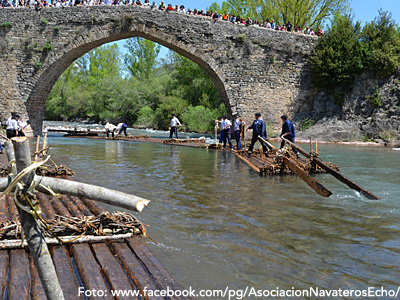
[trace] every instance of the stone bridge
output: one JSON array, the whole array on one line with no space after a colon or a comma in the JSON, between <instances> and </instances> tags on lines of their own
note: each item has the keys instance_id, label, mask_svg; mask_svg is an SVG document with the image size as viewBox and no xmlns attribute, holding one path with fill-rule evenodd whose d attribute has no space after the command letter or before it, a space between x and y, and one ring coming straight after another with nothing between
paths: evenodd
<instances>
[{"instance_id":1,"label":"stone bridge","mask_svg":"<svg viewBox=\"0 0 400 300\"><path fill-rule=\"evenodd\" d=\"M25 118L29 118L36 134L40 133L45 103L49 93L57 79L72 62L94 48L106 43L133 37L142 37L158 43L173 50L199 64L205 71L215 84L227 108L228 114L238 112L248 121L253 119L254 112L261 112L268 121L277 124L282 113L287 113L292 117L298 113L311 96L312 90L307 60L315 42L315 38L284 32L277 32L258 27L239 25L200 16L195 16L131 6L94 6L87 7L44 8L39 11L30 8L0 9L0 75L0 116L3 123L9 116L11 111L15 111Z\"/></svg>"}]
</instances>

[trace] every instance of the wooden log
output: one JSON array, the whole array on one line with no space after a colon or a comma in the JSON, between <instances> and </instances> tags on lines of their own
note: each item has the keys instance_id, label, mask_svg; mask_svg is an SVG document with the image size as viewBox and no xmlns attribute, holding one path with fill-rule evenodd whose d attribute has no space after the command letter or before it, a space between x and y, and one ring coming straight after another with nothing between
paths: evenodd
<instances>
[{"instance_id":1,"label":"wooden log","mask_svg":"<svg viewBox=\"0 0 400 300\"><path fill-rule=\"evenodd\" d=\"M55 266L56 270L64 296L65 300L70 300L83 299L83 296L79 297L78 294L79 289L79 285L73 270L69 255L69 251L67 250L66 246L62 245L63 246L54 246L50 248L50 250Z\"/></svg>"},{"instance_id":2,"label":"wooden log","mask_svg":"<svg viewBox=\"0 0 400 300\"><path fill-rule=\"evenodd\" d=\"M34 300L47 300L47 298L42 285L37 271L32 259L30 261L31 285L31 299Z\"/></svg>"},{"instance_id":3,"label":"wooden log","mask_svg":"<svg viewBox=\"0 0 400 300\"><path fill-rule=\"evenodd\" d=\"M0 299L5 299L4 294L5 290L7 286L7 282L8 278L7 277L9 265L9 256L8 251L4 250L1 250L0 253Z\"/></svg>"},{"instance_id":4,"label":"wooden log","mask_svg":"<svg viewBox=\"0 0 400 300\"><path fill-rule=\"evenodd\" d=\"M328 173L332 175L339 180L345 184L349 187L359 192L364 196L369 199L373 200L377 200L380 198L363 188L344 176L339 172L338 172L325 163L320 159L314 157L313 160L315 163ZM286 139L284 139L284 140L292 145L292 147L308 158L312 157L309 153L305 152L302 148L291 142Z\"/></svg>"},{"instance_id":5,"label":"wooden log","mask_svg":"<svg viewBox=\"0 0 400 300\"><path fill-rule=\"evenodd\" d=\"M8 207L8 203L7 196L6 197L5 195L0 198L0 222L4 222L5 221L10 220L10 216Z\"/></svg>"},{"instance_id":6,"label":"wooden log","mask_svg":"<svg viewBox=\"0 0 400 300\"><path fill-rule=\"evenodd\" d=\"M78 207L73 201L70 196L63 195L60 200L64 207L66 207L71 215L75 217L82 218L84 217L84 214L80 211Z\"/></svg>"},{"instance_id":7,"label":"wooden log","mask_svg":"<svg viewBox=\"0 0 400 300\"><path fill-rule=\"evenodd\" d=\"M7 202L10 216L10 220L16 223L19 223L20 221L19 215L13 198L8 196L7 197Z\"/></svg>"},{"instance_id":8,"label":"wooden log","mask_svg":"<svg viewBox=\"0 0 400 300\"><path fill-rule=\"evenodd\" d=\"M255 172L260 173L260 168L259 168L256 166L246 158L243 156L239 154L237 154L237 157L244 161L244 162L250 166L250 168L252 168Z\"/></svg>"},{"instance_id":9,"label":"wooden log","mask_svg":"<svg viewBox=\"0 0 400 300\"><path fill-rule=\"evenodd\" d=\"M134 288L130 283L127 277L120 264L116 259L108 247L105 243L92 244L93 250L100 265L103 273L107 279L110 284L111 289L116 290L123 290L128 291ZM120 296L115 298L118 300L138 299L137 297L133 297L130 295Z\"/></svg>"},{"instance_id":10,"label":"wooden log","mask_svg":"<svg viewBox=\"0 0 400 300\"><path fill-rule=\"evenodd\" d=\"M154 255L148 247L143 237L139 236L136 236L129 239L128 240L129 245L136 255L140 260L144 266L146 266L148 271L156 282L166 291L168 287L171 290L182 290L182 287L176 283L176 282L165 268L161 263ZM171 297L171 299L182 300L187 300L189 297Z\"/></svg>"},{"instance_id":11,"label":"wooden log","mask_svg":"<svg viewBox=\"0 0 400 300\"><path fill-rule=\"evenodd\" d=\"M40 207L42 211L42 217L45 219L51 219L55 218L56 212L50 202L50 196L46 195L42 193L37 193L37 198L39 201Z\"/></svg>"},{"instance_id":12,"label":"wooden log","mask_svg":"<svg viewBox=\"0 0 400 300\"><path fill-rule=\"evenodd\" d=\"M7 296L7 300L30 300L30 294L31 284L29 266L29 260L25 250L21 249L19 250L14 250L10 251L10 277L8 287Z\"/></svg>"},{"instance_id":13,"label":"wooden log","mask_svg":"<svg viewBox=\"0 0 400 300\"><path fill-rule=\"evenodd\" d=\"M265 139L260 136L258 136L259 139L265 143L265 144L269 149L270 150L276 149L274 146Z\"/></svg>"},{"instance_id":14,"label":"wooden log","mask_svg":"<svg viewBox=\"0 0 400 300\"><path fill-rule=\"evenodd\" d=\"M51 204L58 215L63 216L68 218L72 217L72 216L68 210L62 203L59 198L54 198L53 200L52 198Z\"/></svg>"},{"instance_id":15,"label":"wooden log","mask_svg":"<svg viewBox=\"0 0 400 300\"><path fill-rule=\"evenodd\" d=\"M141 262L137 259L135 255L131 250L126 243L118 243L114 242L116 243L112 243L111 248L113 252L120 260L126 272L133 283L137 289L141 291L141 296L147 300L162 300L162 297L149 297L144 293L144 289L155 291L159 289L156 284L146 271L142 266Z\"/></svg>"},{"instance_id":16,"label":"wooden log","mask_svg":"<svg viewBox=\"0 0 400 300\"><path fill-rule=\"evenodd\" d=\"M91 299L113 299L109 290L106 282L103 277L101 273L100 268L95 259L92 253L88 244L75 244L71 246L73 255L77 268L79 275L84 285L85 290L89 290L104 291L104 295L88 298Z\"/></svg>"},{"instance_id":17,"label":"wooden log","mask_svg":"<svg viewBox=\"0 0 400 300\"><path fill-rule=\"evenodd\" d=\"M116 206L141 212L148 204L150 200L109 189L87 184L56 178L38 176L39 183L45 186L49 186L54 192L64 194L88 198L97 201ZM37 189L43 192L48 192L39 186Z\"/></svg>"},{"instance_id":18,"label":"wooden log","mask_svg":"<svg viewBox=\"0 0 400 300\"><path fill-rule=\"evenodd\" d=\"M58 299L62 300L64 299L60 285L58 281L53 263L42 233L32 215L21 210L20 215L21 224L36 268L37 268L42 284L48 299ZM18 137L16 138L12 138L16 159L17 171L20 172L31 164L31 160L28 139L27 137ZM29 187L34 177L34 172L32 172L25 176L22 180L26 187ZM24 201L22 204L27 205Z\"/></svg>"},{"instance_id":19,"label":"wooden log","mask_svg":"<svg viewBox=\"0 0 400 300\"><path fill-rule=\"evenodd\" d=\"M71 244L90 243L95 242L99 242L112 241L124 239L132 237L134 233L127 233L123 234L104 236L84 236L77 238L77 236L63 236L59 237L63 242ZM22 248L22 241L19 239L7 239L5 240L0 240L0 249L18 249ZM46 243L49 245L59 245L61 244L59 240L55 238L45 238Z\"/></svg>"},{"instance_id":20,"label":"wooden log","mask_svg":"<svg viewBox=\"0 0 400 300\"><path fill-rule=\"evenodd\" d=\"M82 201L85 200L75 196L70 196L71 199L79 209L85 216L91 216L96 215L96 216L103 212L104 210L99 207L95 201L93 201L89 200L88 202L90 202L90 207L86 201Z\"/></svg>"},{"instance_id":21,"label":"wooden log","mask_svg":"<svg viewBox=\"0 0 400 300\"><path fill-rule=\"evenodd\" d=\"M320 195L324 197L329 197L332 193L330 190L325 187L315 179L304 171L302 168L297 165L296 164L293 160L286 157L283 157L283 161L288 168L290 169L312 188L315 191Z\"/></svg>"}]
</instances>

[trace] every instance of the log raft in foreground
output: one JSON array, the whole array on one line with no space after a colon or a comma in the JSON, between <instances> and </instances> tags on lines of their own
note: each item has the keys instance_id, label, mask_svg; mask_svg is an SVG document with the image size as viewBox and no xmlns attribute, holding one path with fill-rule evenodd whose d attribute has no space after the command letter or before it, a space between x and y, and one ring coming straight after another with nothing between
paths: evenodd
<instances>
[{"instance_id":1,"label":"log raft in foreground","mask_svg":"<svg viewBox=\"0 0 400 300\"><path fill-rule=\"evenodd\" d=\"M37 200L30 192L26 194L35 202L40 203L41 216L47 220L40 222L42 229L44 224L49 230L41 230L40 245L50 259L54 272L50 284L42 273L48 269L37 260L38 254L36 250L28 251L26 243L22 244L21 227L24 227L27 240L39 237L31 234L24 224L20 224L14 199L4 194L0 199L0 275L0 298L5 299L83 299L82 293L89 299L191 299L187 297L152 297L145 294L144 287L159 294L164 289L181 290L166 270L148 249L144 239L146 232L142 223L124 213L105 214L102 209L94 201L74 196L65 196L56 200L51 196L37 193ZM36 184L42 183L52 185L55 190L68 192L68 189L78 189L68 194L92 196L103 199L106 203L111 200L110 192L97 187L100 191L89 192L88 186L71 186L70 181L57 180L49 182L36 175L37 180ZM23 157L26 150L21 151L16 147L17 170L30 163ZM111 290L119 290L140 292L141 296L112 296ZM133 199L119 193L115 198L123 198L118 205L123 207ZM137 197L134 206L136 210L148 203ZM1 178L0 185L3 190L10 184L9 178ZM59 283L60 293L47 288ZM22 180L28 183L34 176L32 172ZM62 245L58 239L69 242L68 246ZM57 183L64 186L57 188ZM51 238L55 233L57 237ZM132 209L132 205L127 206Z\"/></svg>"}]
</instances>

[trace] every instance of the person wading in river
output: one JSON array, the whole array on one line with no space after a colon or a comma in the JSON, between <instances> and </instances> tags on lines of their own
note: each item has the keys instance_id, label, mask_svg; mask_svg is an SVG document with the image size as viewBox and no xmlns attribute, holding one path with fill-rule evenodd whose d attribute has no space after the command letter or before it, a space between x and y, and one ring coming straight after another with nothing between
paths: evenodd
<instances>
[{"instance_id":1,"label":"person wading in river","mask_svg":"<svg viewBox=\"0 0 400 300\"><path fill-rule=\"evenodd\" d=\"M290 141L290 142L295 143L295 130L293 125L292 122L289 121L287 115L285 114L281 116L282 124L282 130L280 136L282 138L282 140L280 148L283 148L285 144L285 142L283 139L283 138L285 138ZM296 154L297 158L299 158L299 155L297 150L293 148L292 148L294 153Z\"/></svg>"},{"instance_id":2,"label":"person wading in river","mask_svg":"<svg viewBox=\"0 0 400 300\"><path fill-rule=\"evenodd\" d=\"M171 139L173 135L174 133L176 137L176 139L178 139L177 126L182 124L180 122L176 117L174 113L171 116L171 118L172 116L169 130L170 128L170 133L169 138Z\"/></svg>"},{"instance_id":3,"label":"person wading in river","mask_svg":"<svg viewBox=\"0 0 400 300\"><path fill-rule=\"evenodd\" d=\"M263 140L259 139L259 137L264 138L262 139L267 139L266 128L265 122L262 120L260 112L255 114L256 120L252 121L254 122L245 130L247 131L251 129L253 130L253 133L251 143L249 148L248 153L250 156L252 154L254 145L258 140L261 144L263 149L263 153L264 153L266 157L269 157L267 147L264 142Z\"/></svg>"}]
</instances>

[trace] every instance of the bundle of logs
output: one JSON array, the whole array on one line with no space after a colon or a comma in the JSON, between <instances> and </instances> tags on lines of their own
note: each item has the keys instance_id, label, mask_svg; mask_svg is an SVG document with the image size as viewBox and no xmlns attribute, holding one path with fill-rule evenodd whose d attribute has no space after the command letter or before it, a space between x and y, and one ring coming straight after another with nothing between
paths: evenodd
<instances>
[{"instance_id":1,"label":"bundle of logs","mask_svg":"<svg viewBox=\"0 0 400 300\"><path fill-rule=\"evenodd\" d=\"M36 175L45 176L56 177L61 176L59 177L73 176L76 174L75 173L72 169L67 166L61 165L57 165L52 168L48 166L43 168L40 168L36 169ZM8 168L2 165L1 167L0 165L0 177L6 177L10 174Z\"/></svg>"},{"instance_id":2,"label":"bundle of logs","mask_svg":"<svg viewBox=\"0 0 400 300\"><path fill-rule=\"evenodd\" d=\"M56 234L58 237L67 236L71 237L84 235L91 236L101 236L118 235L130 233L135 235L139 234L146 235L146 230L143 224L135 217L132 214L124 212L116 212L114 213L104 212L97 216L87 216L82 218L74 217L68 217L57 215L52 219L44 220L47 224L48 228L43 228L44 237L52 237ZM0 239L3 241L9 239L22 239L21 232L21 224L11 221L5 221L0 224Z\"/></svg>"},{"instance_id":3,"label":"bundle of logs","mask_svg":"<svg viewBox=\"0 0 400 300\"><path fill-rule=\"evenodd\" d=\"M195 138L189 139L191 138L181 139L177 139L171 138L173 139L168 139L164 140L163 144L180 143L206 143L206 142L205 138Z\"/></svg>"},{"instance_id":4,"label":"bundle of logs","mask_svg":"<svg viewBox=\"0 0 400 300\"><path fill-rule=\"evenodd\" d=\"M148 135L144 135L140 134L142 135L131 136L133 135L123 136L119 135L114 137L113 139L117 139L121 138L126 139L150 139L150 136Z\"/></svg>"}]
</instances>

